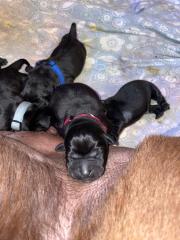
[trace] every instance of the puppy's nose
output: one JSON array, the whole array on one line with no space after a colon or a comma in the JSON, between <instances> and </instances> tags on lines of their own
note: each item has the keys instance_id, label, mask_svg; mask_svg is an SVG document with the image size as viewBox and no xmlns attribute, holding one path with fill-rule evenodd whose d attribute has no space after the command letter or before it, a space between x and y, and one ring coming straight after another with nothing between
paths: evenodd
<instances>
[{"instance_id":1,"label":"puppy's nose","mask_svg":"<svg viewBox=\"0 0 180 240\"><path fill-rule=\"evenodd\" d=\"M86 178L90 176L92 171L92 167L91 169L87 164L82 164L82 166L80 170L81 176L84 178Z\"/></svg>"},{"instance_id":2,"label":"puppy's nose","mask_svg":"<svg viewBox=\"0 0 180 240\"><path fill-rule=\"evenodd\" d=\"M93 181L97 179L98 178L103 175L104 171L104 167L102 166L96 165L98 164L94 164L87 162L88 163L84 162L79 164L78 165L76 161L74 164L69 167L68 168L69 174L74 178L83 181L87 182L88 181Z\"/></svg>"}]
</instances>

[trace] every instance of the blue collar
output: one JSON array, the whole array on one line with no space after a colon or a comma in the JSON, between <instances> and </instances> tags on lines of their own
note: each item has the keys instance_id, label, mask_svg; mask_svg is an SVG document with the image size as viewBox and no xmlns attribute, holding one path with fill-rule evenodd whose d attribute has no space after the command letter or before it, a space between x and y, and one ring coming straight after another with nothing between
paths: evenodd
<instances>
[{"instance_id":1,"label":"blue collar","mask_svg":"<svg viewBox=\"0 0 180 240\"><path fill-rule=\"evenodd\" d=\"M50 65L53 72L57 75L59 82L61 85L65 84L65 81L64 76L61 70L58 65L57 65L55 61L51 60L49 62L48 60L48 65Z\"/></svg>"}]
</instances>

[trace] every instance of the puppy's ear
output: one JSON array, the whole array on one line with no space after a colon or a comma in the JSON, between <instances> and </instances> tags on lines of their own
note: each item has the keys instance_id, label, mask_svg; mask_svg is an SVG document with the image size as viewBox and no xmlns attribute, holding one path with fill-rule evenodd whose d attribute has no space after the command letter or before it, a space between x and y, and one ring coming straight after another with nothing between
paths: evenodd
<instances>
[{"instance_id":1,"label":"puppy's ear","mask_svg":"<svg viewBox=\"0 0 180 240\"><path fill-rule=\"evenodd\" d=\"M61 143L57 145L55 149L55 151L60 152L61 152L65 151L65 147L63 143Z\"/></svg>"},{"instance_id":2,"label":"puppy's ear","mask_svg":"<svg viewBox=\"0 0 180 240\"><path fill-rule=\"evenodd\" d=\"M106 142L110 145L118 145L118 139L114 136L107 134L103 134L103 136Z\"/></svg>"},{"instance_id":3,"label":"puppy's ear","mask_svg":"<svg viewBox=\"0 0 180 240\"><path fill-rule=\"evenodd\" d=\"M76 23L72 23L69 34L71 37L76 39L77 37Z\"/></svg>"}]
</instances>

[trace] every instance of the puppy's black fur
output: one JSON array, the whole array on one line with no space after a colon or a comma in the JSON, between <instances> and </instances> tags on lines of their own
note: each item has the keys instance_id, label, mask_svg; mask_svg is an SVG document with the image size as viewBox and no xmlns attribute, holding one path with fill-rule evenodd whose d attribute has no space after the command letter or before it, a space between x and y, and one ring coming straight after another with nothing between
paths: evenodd
<instances>
[{"instance_id":1,"label":"puppy's black fur","mask_svg":"<svg viewBox=\"0 0 180 240\"><path fill-rule=\"evenodd\" d=\"M33 69L29 68L29 75L24 89L21 94L25 101L29 101L35 103L40 107L44 107L48 105L51 96L55 88L60 85L57 76L49 65L49 61L52 60L56 63L61 70L63 74L65 79L65 83L72 83L77 76L79 75L83 68L85 62L86 54L86 50L83 44L77 38L76 25L74 22L71 26L70 32L64 36L59 44L52 53L49 58L38 62L38 63Z\"/></svg>"},{"instance_id":2,"label":"puppy's black fur","mask_svg":"<svg viewBox=\"0 0 180 240\"><path fill-rule=\"evenodd\" d=\"M50 107L53 118L53 124L57 129L62 137L64 137L64 145L58 145L56 150L65 150L66 154L67 167L70 175L74 178L86 181L91 181L101 176L104 172L109 150L109 144L112 143L102 126L106 125L109 129L108 121L106 119L103 105L97 93L91 88L84 84L78 83L68 84L57 87L50 101ZM64 124L68 118L70 124Z\"/></svg>"},{"instance_id":3,"label":"puppy's black fur","mask_svg":"<svg viewBox=\"0 0 180 240\"><path fill-rule=\"evenodd\" d=\"M124 128L135 122L141 118L147 111L156 115L156 119L161 117L165 111L170 108L164 97L161 93L159 89L152 83L144 80L136 80L129 82L122 87L120 89L115 95L105 100L104 101L104 105L107 111L107 118L112 122L112 127L109 133L114 139L117 143L119 135ZM151 99L155 100L158 103L155 105L151 105Z\"/></svg>"},{"instance_id":4,"label":"puppy's black fur","mask_svg":"<svg viewBox=\"0 0 180 240\"><path fill-rule=\"evenodd\" d=\"M1 70L2 66L4 66L8 64L8 63L7 59L3 58L0 58L0 68Z\"/></svg>"},{"instance_id":5,"label":"puppy's black fur","mask_svg":"<svg viewBox=\"0 0 180 240\"><path fill-rule=\"evenodd\" d=\"M25 114L24 115L23 121L21 126L21 130L24 131L45 131L50 127L51 123L51 116L49 115L49 111L48 109L43 107L44 108L39 108L36 104L32 104L27 110Z\"/></svg>"},{"instance_id":6,"label":"puppy's black fur","mask_svg":"<svg viewBox=\"0 0 180 240\"><path fill-rule=\"evenodd\" d=\"M1 68L3 66L7 64L7 60L1 58L0 60L0 130L11 130L11 123L12 119L17 107L23 100L20 96L20 93L24 87L27 78L27 74L19 72L19 71L23 65L30 67L30 65L28 61L24 59L20 59L16 61L7 67L3 68Z\"/></svg>"}]
</instances>

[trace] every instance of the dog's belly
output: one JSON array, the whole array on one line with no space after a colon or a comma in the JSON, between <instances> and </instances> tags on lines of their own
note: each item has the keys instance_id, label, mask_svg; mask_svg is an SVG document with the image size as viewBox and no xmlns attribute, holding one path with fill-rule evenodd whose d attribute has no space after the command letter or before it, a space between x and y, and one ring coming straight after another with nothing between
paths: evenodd
<instances>
[{"instance_id":1,"label":"dog's belly","mask_svg":"<svg viewBox=\"0 0 180 240\"><path fill-rule=\"evenodd\" d=\"M98 180L91 183L83 183L75 180L68 176L65 164L64 154L56 153L54 150L55 146L62 141L56 134L46 133L20 132L14 133L0 132L5 136L7 143L10 147L14 146L29 155L32 160L35 161L44 163L49 162L56 170L58 180L59 192L59 199L58 197L59 205L59 223L57 221L56 234L52 233L50 239L73 240L76 232L86 224L93 213L91 210L97 208L102 205L106 197L123 173L134 151L135 150L127 148L111 147L109 157L105 174L100 178ZM45 234L43 239L49 239L50 236ZM35 193L38 188L38 181L37 183L37 189L32 189ZM53 203L56 199L48 199ZM44 211L46 211L46 206L44 206ZM55 213L57 213L57 209L55 209ZM76 220L78 217L78 223Z\"/></svg>"},{"instance_id":2,"label":"dog's belly","mask_svg":"<svg viewBox=\"0 0 180 240\"><path fill-rule=\"evenodd\" d=\"M122 114L124 118L125 122L125 123L127 126L131 124L132 124L138 120L147 112L146 107L144 109L144 107L140 109L134 109L127 111L129 110L122 110Z\"/></svg>"}]
</instances>

